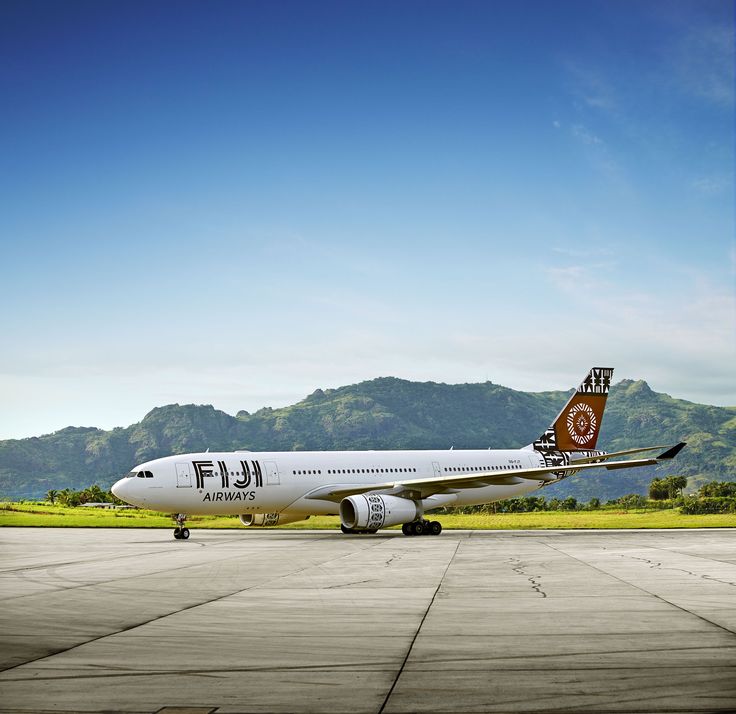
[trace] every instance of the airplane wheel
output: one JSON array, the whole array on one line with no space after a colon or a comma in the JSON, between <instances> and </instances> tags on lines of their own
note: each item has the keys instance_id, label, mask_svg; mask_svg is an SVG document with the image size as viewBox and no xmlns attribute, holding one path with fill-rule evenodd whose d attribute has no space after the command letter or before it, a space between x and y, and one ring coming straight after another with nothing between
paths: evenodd
<instances>
[{"instance_id":1,"label":"airplane wheel","mask_svg":"<svg viewBox=\"0 0 736 714\"><path fill-rule=\"evenodd\" d=\"M181 539L181 530L178 526L176 529L175 527L173 534L175 539Z\"/></svg>"},{"instance_id":2,"label":"airplane wheel","mask_svg":"<svg viewBox=\"0 0 736 714\"><path fill-rule=\"evenodd\" d=\"M353 533L353 530L341 524L340 528L341 528L342 533L346 534L350 534Z\"/></svg>"},{"instance_id":3,"label":"airplane wheel","mask_svg":"<svg viewBox=\"0 0 736 714\"><path fill-rule=\"evenodd\" d=\"M411 529L411 525L410 523L406 523L402 525L402 533L406 536L412 535Z\"/></svg>"},{"instance_id":4,"label":"airplane wheel","mask_svg":"<svg viewBox=\"0 0 736 714\"><path fill-rule=\"evenodd\" d=\"M425 527L422 521L416 521L410 524L411 530L412 535L417 535L417 536L425 534Z\"/></svg>"},{"instance_id":5,"label":"airplane wheel","mask_svg":"<svg viewBox=\"0 0 736 714\"><path fill-rule=\"evenodd\" d=\"M436 521L432 521L429 525L429 531L431 535L439 535L442 530L442 526L440 522Z\"/></svg>"},{"instance_id":6,"label":"airplane wheel","mask_svg":"<svg viewBox=\"0 0 736 714\"><path fill-rule=\"evenodd\" d=\"M180 534L180 538L185 540L189 538L190 534L190 532L188 528L182 528Z\"/></svg>"}]
</instances>

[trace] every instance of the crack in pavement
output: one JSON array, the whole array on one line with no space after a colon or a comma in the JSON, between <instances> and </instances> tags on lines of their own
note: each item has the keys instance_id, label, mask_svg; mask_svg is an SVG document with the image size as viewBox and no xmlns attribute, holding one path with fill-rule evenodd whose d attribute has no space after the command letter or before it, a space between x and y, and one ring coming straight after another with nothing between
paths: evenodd
<instances>
[{"instance_id":1,"label":"crack in pavement","mask_svg":"<svg viewBox=\"0 0 736 714\"><path fill-rule=\"evenodd\" d=\"M515 563L518 565L512 566L512 570L519 575L526 578L530 583L533 591L537 592L542 598L546 598L548 596L541 586L541 580L537 580L542 576L528 574L525 569L527 565L522 561L513 557L508 559L508 562Z\"/></svg>"},{"instance_id":2,"label":"crack in pavement","mask_svg":"<svg viewBox=\"0 0 736 714\"><path fill-rule=\"evenodd\" d=\"M664 566L661 561L656 561L646 558L628 555L619 553L618 557L642 561L650 565L650 568L658 568L664 570L673 570L685 573L691 576L736 587L736 582L727 581L705 574L699 574L686 569L673 566Z\"/></svg>"}]
</instances>

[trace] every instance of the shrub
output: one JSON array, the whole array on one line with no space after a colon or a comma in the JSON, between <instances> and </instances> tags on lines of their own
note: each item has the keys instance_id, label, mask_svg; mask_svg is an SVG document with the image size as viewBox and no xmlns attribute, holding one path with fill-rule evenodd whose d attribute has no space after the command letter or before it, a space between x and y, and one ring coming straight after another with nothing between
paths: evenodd
<instances>
[{"instance_id":1,"label":"shrub","mask_svg":"<svg viewBox=\"0 0 736 714\"><path fill-rule=\"evenodd\" d=\"M736 497L736 482L710 482L712 483L707 483L699 488L698 495L702 497Z\"/></svg>"},{"instance_id":2,"label":"shrub","mask_svg":"<svg viewBox=\"0 0 736 714\"><path fill-rule=\"evenodd\" d=\"M625 509L647 508L648 504L647 498L639 494L628 494L608 503L620 506Z\"/></svg>"},{"instance_id":3,"label":"shrub","mask_svg":"<svg viewBox=\"0 0 736 714\"><path fill-rule=\"evenodd\" d=\"M736 513L736 497L702 497L700 498L692 497L685 499L683 504L680 509L682 514L691 515L707 514L730 513Z\"/></svg>"}]
</instances>

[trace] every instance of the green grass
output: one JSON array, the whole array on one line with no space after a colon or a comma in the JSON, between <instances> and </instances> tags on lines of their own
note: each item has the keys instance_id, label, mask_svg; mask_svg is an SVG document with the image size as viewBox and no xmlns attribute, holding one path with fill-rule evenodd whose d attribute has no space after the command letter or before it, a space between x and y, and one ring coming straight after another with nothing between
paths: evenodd
<instances>
[{"instance_id":1,"label":"green grass","mask_svg":"<svg viewBox=\"0 0 736 714\"><path fill-rule=\"evenodd\" d=\"M675 509L655 510L548 511L528 513L456 515L450 514L433 516L440 521L445 529L572 529L736 527L736 514L684 515ZM0 526L59 527L104 527L171 528L173 524L170 515L142 510L112 511L88 508L71 508L40 502L0 503ZM243 528L238 518L233 516L190 516L186 525L191 528ZM320 516L281 527L287 529L338 529L339 518Z\"/></svg>"}]
</instances>

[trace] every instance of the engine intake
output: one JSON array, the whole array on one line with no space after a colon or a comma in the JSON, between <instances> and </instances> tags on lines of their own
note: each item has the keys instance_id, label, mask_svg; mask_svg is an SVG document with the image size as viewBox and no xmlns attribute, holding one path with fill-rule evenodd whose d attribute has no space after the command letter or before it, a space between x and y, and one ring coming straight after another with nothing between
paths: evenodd
<instances>
[{"instance_id":1,"label":"engine intake","mask_svg":"<svg viewBox=\"0 0 736 714\"><path fill-rule=\"evenodd\" d=\"M412 500L395 496L371 494L349 496L340 502L340 516L342 525L346 528L356 530L374 530L413 521L421 515L418 505Z\"/></svg>"}]
</instances>

